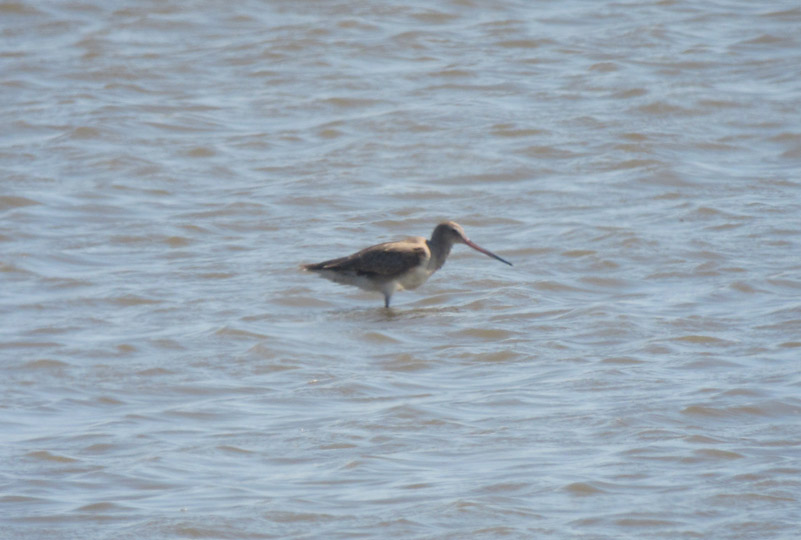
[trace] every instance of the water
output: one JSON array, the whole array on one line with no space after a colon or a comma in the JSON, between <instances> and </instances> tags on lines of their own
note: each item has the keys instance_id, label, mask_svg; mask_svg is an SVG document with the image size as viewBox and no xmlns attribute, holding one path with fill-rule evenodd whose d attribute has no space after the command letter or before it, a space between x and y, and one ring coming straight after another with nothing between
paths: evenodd
<instances>
[{"instance_id":1,"label":"water","mask_svg":"<svg viewBox=\"0 0 801 540\"><path fill-rule=\"evenodd\" d=\"M0 4L0 166L3 190L0 194L0 538L135 538L795 538L801 494L801 178L801 9L793 2L442 2L85 2L5 2ZM511 268L457 245L446 266L418 291L397 293L388 312L382 298L305 275L297 265L342 256L376 242L429 233L444 218L459 221L473 240L515 263Z\"/></svg>"}]
</instances>

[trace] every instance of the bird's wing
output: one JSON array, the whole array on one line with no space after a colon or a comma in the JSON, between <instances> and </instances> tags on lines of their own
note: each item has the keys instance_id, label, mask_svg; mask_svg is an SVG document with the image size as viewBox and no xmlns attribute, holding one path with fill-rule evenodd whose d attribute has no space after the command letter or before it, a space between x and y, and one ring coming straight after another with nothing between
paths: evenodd
<instances>
[{"instance_id":1,"label":"bird's wing","mask_svg":"<svg viewBox=\"0 0 801 540\"><path fill-rule=\"evenodd\" d=\"M390 242L367 248L350 256L321 263L313 266L310 270L322 270L351 271L361 275L393 276L404 272L420 264L428 254L423 246L414 247L396 242Z\"/></svg>"}]
</instances>

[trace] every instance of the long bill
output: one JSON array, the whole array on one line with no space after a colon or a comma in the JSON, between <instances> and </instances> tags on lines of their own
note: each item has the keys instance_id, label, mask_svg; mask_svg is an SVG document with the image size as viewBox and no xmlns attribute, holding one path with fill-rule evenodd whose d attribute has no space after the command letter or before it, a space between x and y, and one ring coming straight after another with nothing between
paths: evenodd
<instances>
[{"instance_id":1,"label":"long bill","mask_svg":"<svg viewBox=\"0 0 801 540\"><path fill-rule=\"evenodd\" d=\"M463 238L464 243L470 247L482 253L500 261L510 266L514 266L510 262L493 253L490 251L479 246L467 238Z\"/></svg>"}]
</instances>

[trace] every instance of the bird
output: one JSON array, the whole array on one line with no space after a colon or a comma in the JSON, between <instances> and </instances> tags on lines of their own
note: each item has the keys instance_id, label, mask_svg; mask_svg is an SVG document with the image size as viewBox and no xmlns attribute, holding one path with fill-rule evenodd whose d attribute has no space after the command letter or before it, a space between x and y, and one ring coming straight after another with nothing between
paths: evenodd
<instances>
[{"instance_id":1,"label":"bird","mask_svg":"<svg viewBox=\"0 0 801 540\"><path fill-rule=\"evenodd\" d=\"M454 244L461 243L512 267L510 262L471 241L459 224L453 221L446 221L437 225L433 231L430 240L423 237L411 237L400 241L381 243L364 249L346 257L337 258L317 263L300 265L302 270L313 273L337 283L354 286L367 291L380 292L384 297L384 307L389 308L392 295L397 291L415 289L422 285L438 270L443 266Z\"/></svg>"}]
</instances>

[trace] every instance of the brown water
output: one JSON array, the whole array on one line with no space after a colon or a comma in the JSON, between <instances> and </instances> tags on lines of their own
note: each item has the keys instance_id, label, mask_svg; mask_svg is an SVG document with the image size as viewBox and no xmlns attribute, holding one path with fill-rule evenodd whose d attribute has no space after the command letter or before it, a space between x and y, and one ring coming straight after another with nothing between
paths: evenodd
<instances>
[{"instance_id":1,"label":"brown water","mask_svg":"<svg viewBox=\"0 0 801 540\"><path fill-rule=\"evenodd\" d=\"M690 1L447 2L86 2L0 2L0 175L0 538L228 538L795 538L801 525L801 10L796 2ZM396 294L389 312L375 296L302 274L296 267L408 235L427 235L443 218L459 221L473 240L515 263L511 268L458 245L444 268L419 290Z\"/></svg>"}]
</instances>

